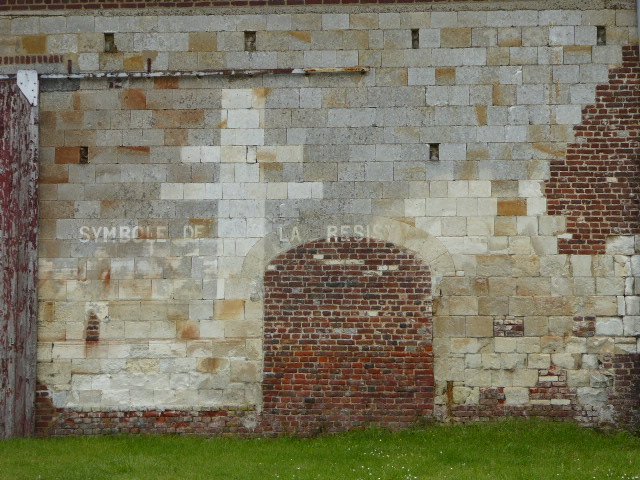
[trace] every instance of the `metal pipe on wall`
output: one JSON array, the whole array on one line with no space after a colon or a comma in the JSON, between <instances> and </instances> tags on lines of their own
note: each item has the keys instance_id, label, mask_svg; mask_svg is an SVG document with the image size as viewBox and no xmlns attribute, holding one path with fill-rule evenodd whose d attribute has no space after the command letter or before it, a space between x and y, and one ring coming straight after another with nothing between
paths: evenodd
<instances>
[{"instance_id":1,"label":"metal pipe on wall","mask_svg":"<svg viewBox=\"0 0 640 480\"><path fill-rule=\"evenodd\" d=\"M250 77L264 75L309 75L332 74L365 74L369 72L369 67L354 67L322 68L287 68L265 69L234 69L191 71L163 71L141 72L125 72L121 71L101 72L67 73L50 73L40 74L39 78L43 80L52 79L83 80L88 79L148 79L168 77L177 78L181 77L188 78L193 77L197 78L206 77ZM15 74L0 75L0 79L16 78Z\"/></svg>"}]
</instances>

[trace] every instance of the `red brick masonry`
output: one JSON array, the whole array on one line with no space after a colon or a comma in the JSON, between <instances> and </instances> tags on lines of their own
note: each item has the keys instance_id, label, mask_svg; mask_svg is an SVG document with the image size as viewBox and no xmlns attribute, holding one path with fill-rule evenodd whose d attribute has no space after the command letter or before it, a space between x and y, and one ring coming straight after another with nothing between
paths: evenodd
<instances>
[{"instance_id":1,"label":"red brick masonry","mask_svg":"<svg viewBox=\"0 0 640 480\"><path fill-rule=\"evenodd\" d=\"M611 355L606 358L603 363L603 367L612 373L613 390L613 394L609 400L614 416L613 421L614 425L637 430L640 425L640 354L621 354L619 355Z\"/></svg>"},{"instance_id":2,"label":"red brick masonry","mask_svg":"<svg viewBox=\"0 0 640 480\"><path fill-rule=\"evenodd\" d=\"M265 276L264 412L275 430L300 433L331 432L372 424L394 427L408 426L433 412L434 386L431 317L431 276L429 270L412 255L386 242L347 240L339 242L317 241L294 249L273 261Z\"/></svg>"},{"instance_id":3,"label":"red brick masonry","mask_svg":"<svg viewBox=\"0 0 640 480\"><path fill-rule=\"evenodd\" d=\"M17 55L15 56L0 56L0 65L21 65L42 64L63 63L63 55Z\"/></svg>"},{"instance_id":4,"label":"red brick masonry","mask_svg":"<svg viewBox=\"0 0 640 480\"><path fill-rule=\"evenodd\" d=\"M567 215L567 232L574 236L571 240L559 240L559 254L604 254L607 236L639 234L640 229L640 69L637 46L623 47L623 66L610 71L608 84L598 86L596 92L596 104L583 108L583 123L575 127L576 141L567 148L566 158L552 160L551 165L551 177L546 186L549 215Z\"/></svg>"}]
</instances>

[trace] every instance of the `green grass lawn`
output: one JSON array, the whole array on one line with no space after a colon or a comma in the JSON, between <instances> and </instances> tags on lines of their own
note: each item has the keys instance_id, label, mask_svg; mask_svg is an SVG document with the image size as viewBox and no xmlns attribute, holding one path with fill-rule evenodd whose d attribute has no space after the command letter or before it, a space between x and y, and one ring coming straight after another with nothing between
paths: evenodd
<instances>
[{"instance_id":1,"label":"green grass lawn","mask_svg":"<svg viewBox=\"0 0 640 480\"><path fill-rule=\"evenodd\" d=\"M0 479L29 479L154 479L398 479L510 479L640 479L640 438L624 434L603 434L569 424L517 421L463 426L436 426L396 433L375 430L309 439L257 439L253 440L170 437L115 437L0 441Z\"/></svg>"}]
</instances>

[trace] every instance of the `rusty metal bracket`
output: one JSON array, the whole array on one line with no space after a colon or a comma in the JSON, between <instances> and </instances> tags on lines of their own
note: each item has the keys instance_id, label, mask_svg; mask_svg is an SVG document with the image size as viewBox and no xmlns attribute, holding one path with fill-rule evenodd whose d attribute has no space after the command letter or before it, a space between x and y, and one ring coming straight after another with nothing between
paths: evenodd
<instances>
[{"instance_id":1,"label":"rusty metal bracket","mask_svg":"<svg viewBox=\"0 0 640 480\"><path fill-rule=\"evenodd\" d=\"M29 102L31 106L37 106L38 102L39 88L39 81L37 72L34 70L19 70L16 75L17 85L25 97Z\"/></svg>"}]
</instances>

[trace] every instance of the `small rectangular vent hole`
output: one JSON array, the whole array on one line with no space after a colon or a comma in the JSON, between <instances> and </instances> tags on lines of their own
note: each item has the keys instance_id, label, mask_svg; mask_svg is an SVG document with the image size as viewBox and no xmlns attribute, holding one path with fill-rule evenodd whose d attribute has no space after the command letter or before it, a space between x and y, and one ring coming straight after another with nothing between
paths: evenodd
<instances>
[{"instance_id":1,"label":"small rectangular vent hole","mask_svg":"<svg viewBox=\"0 0 640 480\"><path fill-rule=\"evenodd\" d=\"M429 146L429 160L432 161L439 161L440 157L440 144L436 143L430 143Z\"/></svg>"},{"instance_id":2,"label":"small rectangular vent hole","mask_svg":"<svg viewBox=\"0 0 640 480\"><path fill-rule=\"evenodd\" d=\"M602 46L607 44L606 33L606 27L604 26L597 26L597 45Z\"/></svg>"},{"instance_id":3,"label":"small rectangular vent hole","mask_svg":"<svg viewBox=\"0 0 640 480\"><path fill-rule=\"evenodd\" d=\"M253 52L256 51L256 32L254 31L245 31L244 34L244 45L245 51Z\"/></svg>"},{"instance_id":4,"label":"small rectangular vent hole","mask_svg":"<svg viewBox=\"0 0 640 480\"><path fill-rule=\"evenodd\" d=\"M415 49L419 49L419 29L412 29L411 32L411 36L412 48Z\"/></svg>"},{"instance_id":5,"label":"small rectangular vent hole","mask_svg":"<svg viewBox=\"0 0 640 480\"><path fill-rule=\"evenodd\" d=\"M87 146L84 146L80 147L80 154L79 163L82 164L88 164L88 148Z\"/></svg>"},{"instance_id":6,"label":"small rectangular vent hole","mask_svg":"<svg viewBox=\"0 0 640 480\"><path fill-rule=\"evenodd\" d=\"M104 33L104 52L107 53L115 53L117 52L117 48L115 42L115 37L114 33Z\"/></svg>"}]
</instances>

